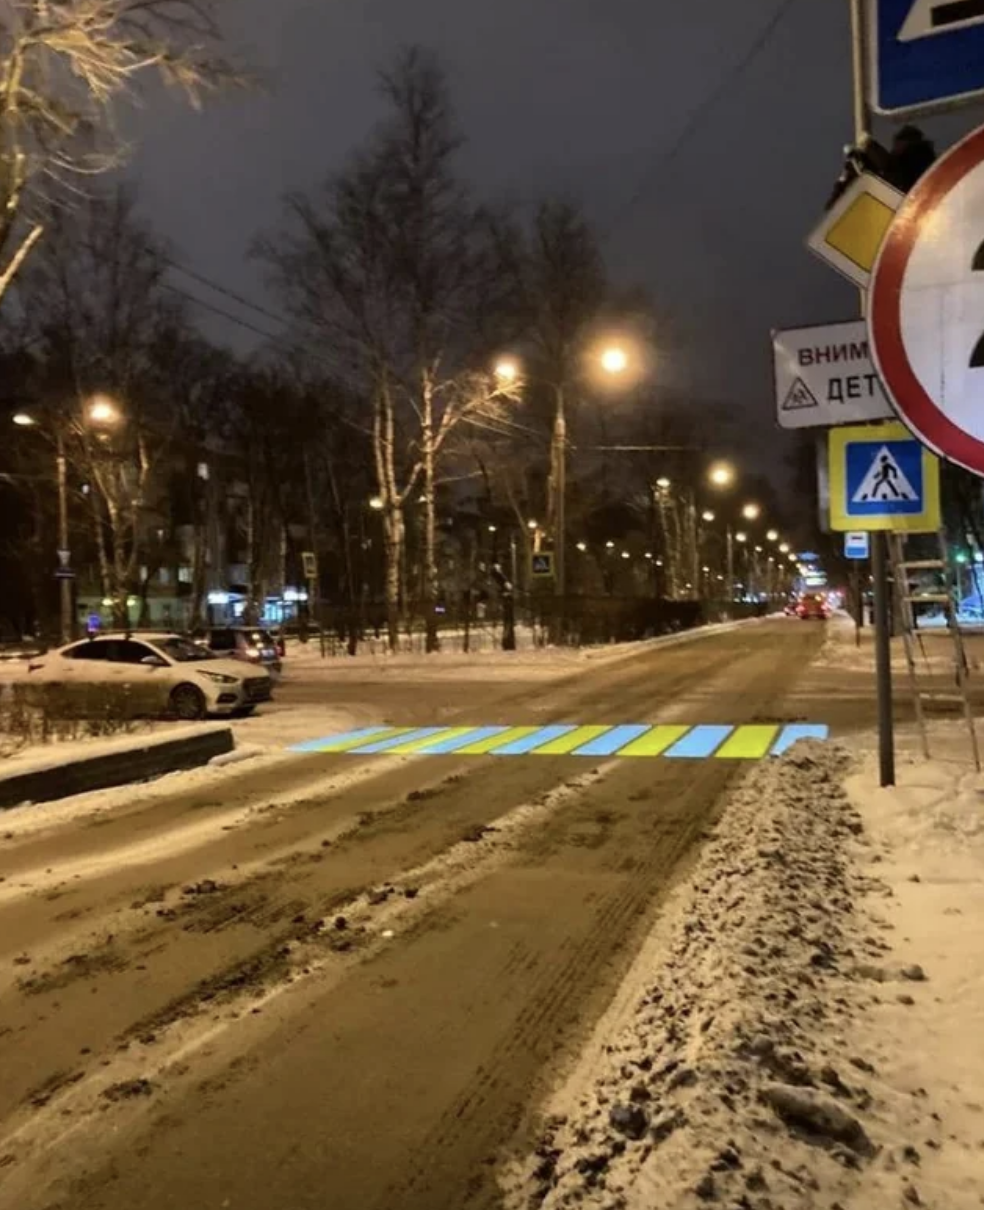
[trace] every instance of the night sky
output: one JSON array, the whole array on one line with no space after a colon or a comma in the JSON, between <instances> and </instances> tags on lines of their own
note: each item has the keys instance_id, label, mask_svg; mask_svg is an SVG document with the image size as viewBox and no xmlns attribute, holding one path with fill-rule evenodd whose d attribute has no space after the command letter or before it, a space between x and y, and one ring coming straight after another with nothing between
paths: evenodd
<instances>
[{"instance_id":1,"label":"night sky","mask_svg":"<svg viewBox=\"0 0 984 1210\"><path fill-rule=\"evenodd\" d=\"M731 402L760 433L772 430L769 328L854 317L857 294L804 250L803 240L820 213L851 132L848 1L794 0L774 33L737 79L735 70L781 6L776 0L464 0L230 0L226 24L232 44L269 75L266 94L230 96L197 115L157 95L137 117L134 134L142 142L130 169L140 183L143 209L186 264L259 302L277 308L247 250L256 232L277 223L284 193L311 187L339 168L380 116L374 74L401 47L415 41L437 50L447 67L466 145L461 168L481 196L522 206L557 192L578 201L605 237L605 254L617 280L642 282L667 320L657 335L658 382L701 399ZM210 336L246 350L258 339L220 319L202 316ZM727 79L727 88L678 154L665 158L694 114ZM966 109L955 122L928 126L944 145L982 116ZM268 328L274 325L213 294L210 300Z\"/></svg>"}]
</instances>

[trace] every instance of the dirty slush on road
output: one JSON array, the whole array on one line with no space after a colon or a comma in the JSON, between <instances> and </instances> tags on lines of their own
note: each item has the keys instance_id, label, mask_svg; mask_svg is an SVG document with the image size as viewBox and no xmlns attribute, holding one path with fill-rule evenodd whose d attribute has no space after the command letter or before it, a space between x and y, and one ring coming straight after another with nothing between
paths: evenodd
<instances>
[{"instance_id":1,"label":"dirty slush on road","mask_svg":"<svg viewBox=\"0 0 984 1210\"><path fill-rule=\"evenodd\" d=\"M187 881L130 879L131 895L94 938L78 908L65 908L63 954L19 952L3 990L3 1128L0 1146L0 1205L17 1209L200 1205L269 1207L272 1187L289 1187L293 1206L321 1205L329 1175L337 1207L389 1206L416 1210L501 1203L493 1160L513 1141L533 1091L602 1010L659 909L662 895L716 815L735 768L730 762L627 762L595 768L553 759L495 763L497 815L480 806L487 773L418 764L411 789L400 766L344 794L325 818L325 794L294 798L232 838L241 849L253 831L258 855L240 869ZM788 685L775 674L774 635L731 641L729 656L711 642L701 656L698 699L724 701L736 720L779 710ZM271 852L263 838L286 826L294 840L305 815L305 844ZM630 678L616 677L617 691L653 694L650 672L641 665ZM382 1149L370 1125L382 1115L399 1126ZM48 1071L38 1080L36 1042L44 1036ZM806 655L814 639L796 632L791 644ZM672 709L694 714L694 701L683 698ZM261 1153L247 1140L261 1132L266 1141Z\"/></svg>"},{"instance_id":2,"label":"dirty slush on road","mask_svg":"<svg viewBox=\"0 0 984 1210\"><path fill-rule=\"evenodd\" d=\"M929 1090L901 1086L880 1070L883 1048L876 1028L863 1024L879 1007L913 1005L928 977L920 965L892 959L891 927L880 907L890 888L861 870L873 857L862 822L841 785L851 762L844 749L803 741L780 761L762 768L733 796L693 874L668 907L660 934L651 938L579 1063L549 1100L537 1143L524 1158L506 1164L501 1181L508 1210L643 1210L722 1204L747 1210L846 1210L850 1207L968 1206L980 1204L980 1186L958 1178L943 1201L935 1200L933 1162L953 1165L957 1152L975 1153L980 1144L946 1127Z\"/></svg>"}]
</instances>

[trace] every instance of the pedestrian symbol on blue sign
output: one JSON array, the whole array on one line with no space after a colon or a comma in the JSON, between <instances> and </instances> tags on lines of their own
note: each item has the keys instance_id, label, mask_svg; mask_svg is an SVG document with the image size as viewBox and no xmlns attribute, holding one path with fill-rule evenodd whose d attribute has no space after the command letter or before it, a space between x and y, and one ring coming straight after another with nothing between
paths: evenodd
<instances>
[{"instance_id":1,"label":"pedestrian symbol on blue sign","mask_svg":"<svg viewBox=\"0 0 984 1210\"><path fill-rule=\"evenodd\" d=\"M846 448L847 514L851 516L919 514L923 509L923 475L922 448L917 441L889 441L876 445L869 441L849 443Z\"/></svg>"},{"instance_id":2,"label":"pedestrian symbol on blue sign","mask_svg":"<svg viewBox=\"0 0 984 1210\"><path fill-rule=\"evenodd\" d=\"M878 112L898 114L920 112L958 100L968 99L984 91L984 2L980 0L875 0L872 45L872 103Z\"/></svg>"}]
</instances>

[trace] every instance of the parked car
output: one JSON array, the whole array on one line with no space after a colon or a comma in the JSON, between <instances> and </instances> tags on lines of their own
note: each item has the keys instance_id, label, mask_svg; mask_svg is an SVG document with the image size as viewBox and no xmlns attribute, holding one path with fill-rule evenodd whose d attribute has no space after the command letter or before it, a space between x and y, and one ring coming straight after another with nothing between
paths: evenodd
<instances>
[{"instance_id":1,"label":"parked car","mask_svg":"<svg viewBox=\"0 0 984 1210\"><path fill-rule=\"evenodd\" d=\"M803 620L827 620L830 615L830 610L824 597L819 594L808 594L801 597L796 610L798 617Z\"/></svg>"},{"instance_id":2,"label":"parked car","mask_svg":"<svg viewBox=\"0 0 984 1210\"><path fill-rule=\"evenodd\" d=\"M282 651L271 633L261 628L238 626L206 627L195 631L192 636L195 642L205 646L214 653L224 658L243 661L263 667L272 675L277 676L282 672Z\"/></svg>"},{"instance_id":3,"label":"parked car","mask_svg":"<svg viewBox=\"0 0 984 1210\"><path fill-rule=\"evenodd\" d=\"M173 633L141 633L138 637L122 634L106 634L70 644L28 664L29 683L62 686L71 694L74 690L91 692L95 686L116 686L130 690L140 713L164 714L187 720L202 719L208 714L226 715L250 713L256 705L272 698L272 682L268 673L237 661L220 658L200 645Z\"/></svg>"}]
</instances>

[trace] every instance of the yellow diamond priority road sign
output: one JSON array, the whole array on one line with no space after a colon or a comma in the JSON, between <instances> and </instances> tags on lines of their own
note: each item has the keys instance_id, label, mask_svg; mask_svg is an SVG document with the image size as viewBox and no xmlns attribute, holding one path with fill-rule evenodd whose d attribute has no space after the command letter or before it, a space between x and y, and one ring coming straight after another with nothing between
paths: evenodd
<instances>
[{"instance_id":1,"label":"yellow diamond priority road sign","mask_svg":"<svg viewBox=\"0 0 984 1210\"><path fill-rule=\"evenodd\" d=\"M813 231L807 242L811 251L857 285L866 288L882 242L903 199L902 194L872 174L863 173L842 195Z\"/></svg>"}]
</instances>

